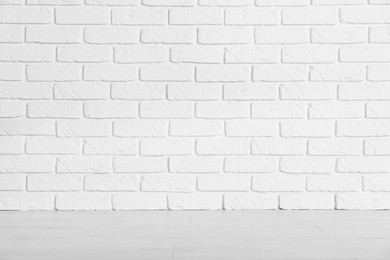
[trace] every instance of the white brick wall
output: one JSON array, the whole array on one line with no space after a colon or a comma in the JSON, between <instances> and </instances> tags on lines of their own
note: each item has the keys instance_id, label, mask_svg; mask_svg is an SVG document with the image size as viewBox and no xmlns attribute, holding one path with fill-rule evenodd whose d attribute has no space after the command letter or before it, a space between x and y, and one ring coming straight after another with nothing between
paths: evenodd
<instances>
[{"instance_id":1,"label":"white brick wall","mask_svg":"<svg viewBox=\"0 0 390 260\"><path fill-rule=\"evenodd\" d=\"M348 209L353 210L390 209L390 44L390 1L385 0L13 0L0 1L0 210L102 210L297 209Z\"/></svg>"}]
</instances>

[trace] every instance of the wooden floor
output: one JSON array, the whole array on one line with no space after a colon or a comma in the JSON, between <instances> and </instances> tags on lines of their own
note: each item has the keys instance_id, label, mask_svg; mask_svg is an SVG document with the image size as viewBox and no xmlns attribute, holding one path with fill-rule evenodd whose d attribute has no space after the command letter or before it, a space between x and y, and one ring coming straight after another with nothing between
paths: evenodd
<instances>
[{"instance_id":1,"label":"wooden floor","mask_svg":"<svg viewBox=\"0 0 390 260\"><path fill-rule=\"evenodd\" d=\"M42 260L76 260L80 259L93 260L151 259L155 260L164 259L237 259L241 260L250 259L279 260L300 259L325 259L334 260L343 259L390 260L390 212L312 211L246 211L234 212L224 211L182 212L162 212L0 212L0 260L23 260L27 259Z\"/></svg>"}]
</instances>

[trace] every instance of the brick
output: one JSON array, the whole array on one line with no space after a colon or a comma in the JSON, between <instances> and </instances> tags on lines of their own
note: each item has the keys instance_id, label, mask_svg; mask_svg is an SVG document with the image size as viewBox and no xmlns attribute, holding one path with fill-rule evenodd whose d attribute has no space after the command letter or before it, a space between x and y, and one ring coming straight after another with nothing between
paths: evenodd
<instances>
[{"instance_id":1,"label":"brick","mask_svg":"<svg viewBox=\"0 0 390 260\"><path fill-rule=\"evenodd\" d=\"M223 205L223 199L221 194L213 193L193 193L189 194L168 194L168 209L173 210L215 210L222 209Z\"/></svg>"},{"instance_id":2,"label":"brick","mask_svg":"<svg viewBox=\"0 0 390 260\"><path fill-rule=\"evenodd\" d=\"M226 157L224 164L224 171L228 173L266 173L275 172L278 167L278 162L277 158L265 157Z\"/></svg>"},{"instance_id":3,"label":"brick","mask_svg":"<svg viewBox=\"0 0 390 260\"><path fill-rule=\"evenodd\" d=\"M390 166L388 162L390 158L383 156L378 156L372 157L343 157L338 159L337 164L337 172L346 173L388 173L390 170Z\"/></svg>"},{"instance_id":4,"label":"brick","mask_svg":"<svg viewBox=\"0 0 390 260\"><path fill-rule=\"evenodd\" d=\"M310 81L319 82L355 82L364 81L365 77L365 67L360 65L327 65L314 65L310 66L309 73Z\"/></svg>"},{"instance_id":5,"label":"brick","mask_svg":"<svg viewBox=\"0 0 390 260\"><path fill-rule=\"evenodd\" d=\"M84 31L84 36L85 42L89 43L98 44L133 44L138 43L139 39L139 34L138 30L134 28L120 27L87 27Z\"/></svg>"},{"instance_id":6,"label":"brick","mask_svg":"<svg viewBox=\"0 0 390 260\"><path fill-rule=\"evenodd\" d=\"M206 176L201 176L197 178L197 187L199 191L246 191L250 190L251 181L250 176L238 175L210 175Z\"/></svg>"},{"instance_id":7,"label":"brick","mask_svg":"<svg viewBox=\"0 0 390 260\"><path fill-rule=\"evenodd\" d=\"M154 44L186 44L195 43L196 36L196 32L193 28L185 27L152 27L148 28L143 28L141 31L141 43Z\"/></svg>"},{"instance_id":8,"label":"brick","mask_svg":"<svg viewBox=\"0 0 390 260\"><path fill-rule=\"evenodd\" d=\"M125 8L117 8L112 10L112 21L113 25L163 25L167 23L167 11L163 9L141 8L133 8L129 9Z\"/></svg>"},{"instance_id":9,"label":"brick","mask_svg":"<svg viewBox=\"0 0 390 260\"><path fill-rule=\"evenodd\" d=\"M171 174L167 175L163 175L143 176L141 183L141 191L152 192L189 192L194 191L196 185L196 181L194 177L185 175L178 175Z\"/></svg>"},{"instance_id":10,"label":"brick","mask_svg":"<svg viewBox=\"0 0 390 260\"><path fill-rule=\"evenodd\" d=\"M328 173L333 173L335 170L335 166L336 164L334 159L330 157L282 157L280 164L280 170L285 173L305 173L309 174Z\"/></svg>"},{"instance_id":11,"label":"brick","mask_svg":"<svg viewBox=\"0 0 390 260\"><path fill-rule=\"evenodd\" d=\"M249 152L249 142L244 139L220 138L204 138L202 139L198 139L196 143L196 150L197 154L202 155L247 155Z\"/></svg>"},{"instance_id":12,"label":"brick","mask_svg":"<svg viewBox=\"0 0 390 260\"><path fill-rule=\"evenodd\" d=\"M196 4L196 0L142 0L142 4L148 6L174 6L183 7L188 6L195 6Z\"/></svg>"},{"instance_id":13,"label":"brick","mask_svg":"<svg viewBox=\"0 0 390 260\"><path fill-rule=\"evenodd\" d=\"M0 177L0 191L22 191L24 190L26 186L25 183L25 179L26 177L22 175L8 174L1 174ZM0 203L1 205L1 201Z\"/></svg>"},{"instance_id":14,"label":"brick","mask_svg":"<svg viewBox=\"0 0 390 260\"><path fill-rule=\"evenodd\" d=\"M110 135L111 131L111 126L110 122L98 120L67 120L63 121L57 121L57 136L60 137L105 137Z\"/></svg>"},{"instance_id":15,"label":"brick","mask_svg":"<svg viewBox=\"0 0 390 260\"><path fill-rule=\"evenodd\" d=\"M76 82L78 83L56 83L54 86L54 98L58 100L99 100L108 99L110 95L110 85L103 83Z\"/></svg>"},{"instance_id":16,"label":"brick","mask_svg":"<svg viewBox=\"0 0 390 260\"><path fill-rule=\"evenodd\" d=\"M83 154L92 155L110 155L114 154L123 155L135 155L138 150L138 144L135 140L131 139L119 138L106 138L102 139L88 139L84 141Z\"/></svg>"},{"instance_id":17,"label":"brick","mask_svg":"<svg viewBox=\"0 0 390 260\"><path fill-rule=\"evenodd\" d=\"M14 101L0 101L0 106L1 104L0 111L0 118L14 118L21 117L26 115L26 105L24 102Z\"/></svg>"},{"instance_id":18,"label":"brick","mask_svg":"<svg viewBox=\"0 0 390 260\"><path fill-rule=\"evenodd\" d=\"M364 0L312 0L312 5L348 5L361 5L366 4L366 1Z\"/></svg>"},{"instance_id":19,"label":"brick","mask_svg":"<svg viewBox=\"0 0 390 260\"><path fill-rule=\"evenodd\" d=\"M337 199L336 204L337 202L337 209L358 210L377 210L390 209L390 194L386 193L358 193L346 193L338 194L336 198Z\"/></svg>"},{"instance_id":20,"label":"brick","mask_svg":"<svg viewBox=\"0 0 390 260\"><path fill-rule=\"evenodd\" d=\"M195 137L200 136L219 136L223 135L224 126L223 122L211 120L200 120L197 119L193 120L179 120L171 121L169 128L170 128L169 133L172 136L185 136L189 137L191 136Z\"/></svg>"},{"instance_id":21,"label":"brick","mask_svg":"<svg viewBox=\"0 0 390 260\"><path fill-rule=\"evenodd\" d=\"M378 101L376 102L370 102L366 104L366 117L371 118L390 118L390 107L388 102L384 101Z\"/></svg>"},{"instance_id":22,"label":"brick","mask_svg":"<svg viewBox=\"0 0 390 260\"><path fill-rule=\"evenodd\" d=\"M83 79L87 81L110 81L117 82L132 81L138 79L138 73L137 69L133 65L117 64L98 64L96 65L85 65L83 73Z\"/></svg>"},{"instance_id":23,"label":"brick","mask_svg":"<svg viewBox=\"0 0 390 260\"><path fill-rule=\"evenodd\" d=\"M365 24L369 23L374 24L389 23L390 13L390 8L385 6L365 6L363 7L344 7L340 9L340 20L342 23L361 24Z\"/></svg>"},{"instance_id":24,"label":"brick","mask_svg":"<svg viewBox=\"0 0 390 260\"><path fill-rule=\"evenodd\" d=\"M306 139L277 138L257 138L252 140L251 144L251 148L252 154L257 155L305 155L306 151Z\"/></svg>"},{"instance_id":25,"label":"brick","mask_svg":"<svg viewBox=\"0 0 390 260\"><path fill-rule=\"evenodd\" d=\"M10 192L0 192L0 209L3 210L54 210L54 195L46 193L32 193Z\"/></svg>"},{"instance_id":26,"label":"brick","mask_svg":"<svg viewBox=\"0 0 390 260\"><path fill-rule=\"evenodd\" d=\"M203 27L198 29L198 42L201 44L241 44L250 43L251 41L252 30L250 28L236 27Z\"/></svg>"},{"instance_id":27,"label":"brick","mask_svg":"<svg viewBox=\"0 0 390 260\"><path fill-rule=\"evenodd\" d=\"M26 4L29 5L58 5L62 6L71 5L80 5L82 4L82 0L54 0L56 1L48 0L27 0Z\"/></svg>"},{"instance_id":28,"label":"brick","mask_svg":"<svg viewBox=\"0 0 390 260\"><path fill-rule=\"evenodd\" d=\"M24 153L24 138L22 137L14 136L16 137L11 137L3 136L5 137L0 137L0 143L2 144L0 147L0 154L3 155L8 155L13 154L15 155Z\"/></svg>"},{"instance_id":29,"label":"brick","mask_svg":"<svg viewBox=\"0 0 390 260\"><path fill-rule=\"evenodd\" d=\"M390 84L382 83L365 83L351 84L353 83L348 84L344 83L339 85L339 99L342 100L390 100Z\"/></svg>"},{"instance_id":30,"label":"brick","mask_svg":"<svg viewBox=\"0 0 390 260\"><path fill-rule=\"evenodd\" d=\"M281 122L281 136L284 137L330 137L334 135L334 123L330 121L322 120L297 120L293 121L289 121Z\"/></svg>"},{"instance_id":31,"label":"brick","mask_svg":"<svg viewBox=\"0 0 390 260\"><path fill-rule=\"evenodd\" d=\"M321 119L354 118L360 118L364 117L364 111L363 104L356 102L347 102L340 101L336 102L317 102L309 104L309 119Z\"/></svg>"},{"instance_id":32,"label":"brick","mask_svg":"<svg viewBox=\"0 0 390 260\"><path fill-rule=\"evenodd\" d=\"M164 62L168 60L168 56L167 52L165 48L161 46L119 46L115 48L115 54L114 58L115 62L122 63L157 63Z\"/></svg>"},{"instance_id":33,"label":"brick","mask_svg":"<svg viewBox=\"0 0 390 260\"><path fill-rule=\"evenodd\" d=\"M196 117L200 118L213 119L224 119L243 118L247 118L249 115L249 105L244 103L231 101L227 102L198 102L196 105Z\"/></svg>"},{"instance_id":34,"label":"brick","mask_svg":"<svg viewBox=\"0 0 390 260\"><path fill-rule=\"evenodd\" d=\"M164 121L158 120L139 120L133 119L131 120L120 120L114 122L114 135L121 137L164 137L168 135L168 123Z\"/></svg>"},{"instance_id":35,"label":"brick","mask_svg":"<svg viewBox=\"0 0 390 260\"><path fill-rule=\"evenodd\" d=\"M338 192L359 191L362 189L362 181L361 176L355 175L347 175L332 174L328 175L323 175L307 176L307 190L314 192Z\"/></svg>"},{"instance_id":36,"label":"brick","mask_svg":"<svg viewBox=\"0 0 390 260\"><path fill-rule=\"evenodd\" d=\"M358 46L351 46L341 47L339 51L339 58L341 62L390 62L390 47L385 45L360 45Z\"/></svg>"},{"instance_id":37,"label":"brick","mask_svg":"<svg viewBox=\"0 0 390 260\"><path fill-rule=\"evenodd\" d=\"M198 8L194 9L184 8L177 8L169 10L169 24L174 25L218 25L223 24L224 20L224 14L222 9L214 8Z\"/></svg>"},{"instance_id":38,"label":"brick","mask_svg":"<svg viewBox=\"0 0 390 260\"><path fill-rule=\"evenodd\" d=\"M230 120L226 122L225 133L226 131L226 136L233 137L247 137L264 136L269 137L278 135L279 126L277 122L268 120Z\"/></svg>"},{"instance_id":39,"label":"brick","mask_svg":"<svg viewBox=\"0 0 390 260\"><path fill-rule=\"evenodd\" d=\"M111 157L83 156L70 156L66 157L61 157L57 158L57 163L56 168L58 173L109 173L112 167L111 164Z\"/></svg>"},{"instance_id":40,"label":"brick","mask_svg":"<svg viewBox=\"0 0 390 260\"><path fill-rule=\"evenodd\" d=\"M201 66L196 66L196 81L201 82L243 82L247 81L250 77L250 71L249 67L241 65L205 65Z\"/></svg>"},{"instance_id":41,"label":"brick","mask_svg":"<svg viewBox=\"0 0 390 260\"><path fill-rule=\"evenodd\" d=\"M338 17L338 10L334 8L330 7L301 7L299 8L284 9L282 13L282 24L287 25L333 25L337 23Z\"/></svg>"},{"instance_id":42,"label":"brick","mask_svg":"<svg viewBox=\"0 0 390 260\"><path fill-rule=\"evenodd\" d=\"M20 81L24 79L24 65L15 63L13 64L6 63L2 63L1 65L0 63L0 81Z\"/></svg>"},{"instance_id":43,"label":"brick","mask_svg":"<svg viewBox=\"0 0 390 260\"><path fill-rule=\"evenodd\" d=\"M139 4L139 0L85 0L85 4L88 5L109 6L135 6Z\"/></svg>"},{"instance_id":44,"label":"brick","mask_svg":"<svg viewBox=\"0 0 390 260\"><path fill-rule=\"evenodd\" d=\"M193 156L179 156L175 157L169 157L169 172L176 173L218 173L222 171L223 166L223 159L216 157L207 157L201 156L203 157Z\"/></svg>"},{"instance_id":45,"label":"brick","mask_svg":"<svg viewBox=\"0 0 390 260\"><path fill-rule=\"evenodd\" d=\"M55 20L57 24L76 25L87 25L91 24L95 25L100 25L109 24L110 20L110 14L108 10L103 8L93 7L65 7L61 8L57 8L55 14Z\"/></svg>"},{"instance_id":46,"label":"brick","mask_svg":"<svg viewBox=\"0 0 390 260\"><path fill-rule=\"evenodd\" d=\"M231 7L234 6L238 6L236 7L242 6L246 6L253 5L253 1L251 0L199 0L199 5L202 6L220 6L218 7L227 6Z\"/></svg>"},{"instance_id":47,"label":"brick","mask_svg":"<svg viewBox=\"0 0 390 260\"><path fill-rule=\"evenodd\" d=\"M282 51L282 62L285 63L335 63L338 59L338 48L329 46L313 45L298 45L296 46L292 46L284 47Z\"/></svg>"},{"instance_id":48,"label":"brick","mask_svg":"<svg viewBox=\"0 0 390 260\"><path fill-rule=\"evenodd\" d=\"M256 0L256 5L259 6L305 6L309 5L310 1L311 0L297 0L293 1L285 0Z\"/></svg>"},{"instance_id":49,"label":"brick","mask_svg":"<svg viewBox=\"0 0 390 260\"><path fill-rule=\"evenodd\" d=\"M305 81L307 78L307 67L304 65L296 65L278 64L272 65L274 64L269 64L265 65L257 65L253 67L253 73L252 78L254 82L260 81L269 82L276 82L297 81Z\"/></svg>"},{"instance_id":50,"label":"brick","mask_svg":"<svg viewBox=\"0 0 390 260\"><path fill-rule=\"evenodd\" d=\"M68 26L63 26L59 27L55 26L35 26L33 27L26 27L26 42L30 43L49 44L71 44L80 43L82 40L82 35L80 27Z\"/></svg>"},{"instance_id":51,"label":"brick","mask_svg":"<svg viewBox=\"0 0 390 260\"><path fill-rule=\"evenodd\" d=\"M55 135L55 123L51 121L47 120L34 119L34 120L22 118L20 119L0 119L0 135L8 135L12 136L21 135L33 136L38 135L46 135L51 136Z\"/></svg>"},{"instance_id":52,"label":"brick","mask_svg":"<svg viewBox=\"0 0 390 260\"><path fill-rule=\"evenodd\" d=\"M113 99L132 100L163 100L166 96L165 85L161 83L127 83L123 84L117 83L119 84L112 84L111 91L111 96Z\"/></svg>"},{"instance_id":53,"label":"brick","mask_svg":"<svg viewBox=\"0 0 390 260\"><path fill-rule=\"evenodd\" d=\"M344 44L361 43L365 43L367 40L367 30L361 27L345 26L338 27L330 26L324 26L322 27L315 27L311 28L311 39L312 43L327 44Z\"/></svg>"},{"instance_id":54,"label":"brick","mask_svg":"<svg viewBox=\"0 0 390 260\"><path fill-rule=\"evenodd\" d=\"M14 82L10 82L4 83L0 83L0 99L12 99L31 100L42 99L44 100L52 98L52 85L49 83L30 83L22 82L24 83Z\"/></svg>"},{"instance_id":55,"label":"brick","mask_svg":"<svg viewBox=\"0 0 390 260\"><path fill-rule=\"evenodd\" d=\"M130 175L121 175L118 174L114 175L93 175L85 176L85 180L84 189L87 191L135 191L139 189L139 180L138 176Z\"/></svg>"},{"instance_id":56,"label":"brick","mask_svg":"<svg viewBox=\"0 0 390 260\"><path fill-rule=\"evenodd\" d=\"M223 63L224 52L223 48L219 47L209 46L178 46L176 47L171 47L170 52L170 58L171 62L176 63Z\"/></svg>"},{"instance_id":57,"label":"brick","mask_svg":"<svg viewBox=\"0 0 390 260\"><path fill-rule=\"evenodd\" d=\"M61 193L56 196L56 209L61 211L64 210L111 210L112 208L111 203L111 199L109 194L100 193L89 193L79 192L77 193Z\"/></svg>"},{"instance_id":58,"label":"brick","mask_svg":"<svg viewBox=\"0 0 390 260\"><path fill-rule=\"evenodd\" d=\"M141 140L140 145L140 154L147 156L157 156L178 155L189 155L193 154L194 146L194 142L188 139L172 138L168 139L147 139Z\"/></svg>"},{"instance_id":59,"label":"brick","mask_svg":"<svg viewBox=\"0 0 390 260\"><path fill-rule=\"evenodd\" d=\"M26 66L26 73L28 81L54 81L58 82L65 81L76 81L81 80L81 67L77 65L73 64L47 64L41 63L43 64L30 64Z\"/></svg>"},{"instance_id":60,"label":"brick","mask_svg":"<svg viewBox=\"0 0 390 260\"><path fill-rule=\"evenodd\" d=\"M268 194L246 193L229 193L224 195L224 210L248 210L271 209L278 209L278 196L275 194Z\"/></svg>"},{"instance_id":61,"label":"brick","mask_svg":"<svg viewBox=\"0 0 390 260\"><path fill-rule=\"evenodd\" d=\"M53 18L53 13L50 8L42 7L32 7L6 6L2 6L0 12L0 23L7 24L50 24Z\"/></svg>"},{"instance_id":62,"label":"brick","mask_svg":"<svg viewBox=\"0 0 390 260\"><path fill-rule=\"evenodd\" d=\"M19 156L14 156L0 157L0 173L49 173L54 171L55 167L55 158L43 156L26 156L23 155Z\"/></svg>"},{"instance_id":63,"label":"brick","mask_svg":"<svg viewBox=\"0 0 390 260\"><path fill-rule=\"evenodd\" d=\"M0 25L0 43L22 43L24 39L24 35L23 28L19 26L9 25Z\"/></svg>"},{"instance_id":64,"label":"brick","mask_svg":"<svg viewBox=\"0 0 390 260\"><path fill-rule=\"evenodd\" d=\"M390 139L384 138L377 138L373 139L368 139L364 141L364 154L367 155L390 155Z\"/></svg>"},{"instance_id":65,"label":"brick","mask_svg":"<svg viewBox=\"0 0 390 260\"><path fill-rule=\"evenodd\" d=\"M306 104L302 103L292 102L287 101L285 102L263 101L261 102L257 102L252 104L251 109L251 114L252 118L268 118L266 119L275 118L305 118L307 112L307 108Z\"/></svg>"},{"instance_id":66,"label":"brick","mask_svg":"<svg viewBox=\"0 0 390 260\"><path fill-rule=\"evenodd\" d=\"M79 154L81 151L82 144L80 140L74 139L64 139L53 137L28 137L26 141L25 149L27 154Z\"/></svg>"},{"instance_id":67,"label":"brick","mask_svg":"<svg viewBox=\"0 0 390 260\"><path fill-rule=\"evenodd\" d=\"M143 81L157 81L178 82L187 82L192 81L194 72L193 73L194 68L189 65L158 65L155 64L151 65L144 65L140 67L140 79Z\"/></svg>"},{"instance_id":68,"label":"brick","mask_svg":"<svg viewBox=\"0 0 390 260\"><path fill-rule=\"evenodd\" d=\"M372 43L390 43L390 26L380 26L378 27L370 27L369 30L369 42Z\"/></svg>"},{"instance_id":69,"label":"brick","mask_svg":"<svg viewBox=\"0 0 390 260\"><path fill-rule=\"evenodd\" d=\"M200 83L202 84L184 83L171 83L167 85L167 98L170 100L217 100L221 98L221 94L222 87L218 84Z\"/></svg>"},{"instance_id":70,"label":"brick","mask_svg":"<svg viewBox=\"0 0 390 260\"><path fill-rule=\"evenodd\" d=\"M160 210L167 209L167 197L165 194L153 193L118 193L113 195L113 209L116 210Z\"/></svg>"},{"instance_id":71,"label":"brick","mask_svg":"<svg viewBox=\"0 0 390 260\"><path fill-rule=\"evenodd\" d=\"M37 191L81 191L83 188L84 177L80 175L67 175L45 174L39 174L35 175L31 175L27 177L27 190L36 192Z\"/></svg>"},{"instance_id":72,"label":"brick","mask_svg":"<svg viewBox=\"0 0 390 260\"><path fill-rule=\"evenodd\" d=\"M280 195L280 208L288 210L289 209L298 209L302 210L307 209L325 209L329 210L335 208L335 204L334 195L325 193L291 193L289 194L284 194Z\"/></svg>"},{"instance_id":73,"label":"brick","mask_svg":"<svg viewBox=\"0 0 390 260\"><path fill-rule=\"evenodd\" d=\"M78 45L80 46L71 46L57 47L57 61L62 62L84 62L86 63L103 62L112 61L112 52L110 47L102 46Z\"/></svg>"},{"instance_id":74,"label":"brick","mask_svg":"<svg viewBox=\"0 0 390 260\"><path fill-rule=\"evenodd\" d=\"M125 156L127 157L114 157L114 172L125 173L154 173L167 172L168 166L166 158L160 157L131 157Z\"/></svg>"},{"instance_id":75,"label":"brick","mask_svg":"<svg viewBox=\"0 0 390 260\"><path fill-rule=\"evenodd\" d=\"M140 106L140 116L143 118L154 118L177 119L181 118L184 119L193 117L194 111L193 104L188 102L142 102Z\"/></svg>"},{"instance_id":76,"label":"brick","mask_svg":"<svg viewBox=\"0 0 390 260\"><path fill-rule=\"evenodd\" d=\"M372 137L389 136L390 126L390 122L387 120L377 120L373 119L371 120L367 120L339 121L337 122L336 131L337 136L348 137Z\"/></svg>"},{"instance_id":77,"label":"brick","mask_svg":"<svg viewBox=\"0 0 390 260\"><path fill-rule=\"evenodd\" d=\"M90 118L100 119L109 118L133 118L137 117L138 113L138 104L136 103L125 101L91 101L93 102L88 102L84 104L84 113L85 117Z\"/></svg>"},{"instance_id":78,"label":"brick","mask_svg":"<svg viewBox=\"0 0 390 260\"><path fill-rule=\"evenodd\" d=\"M226 100L274 100L278 99L279 95L279 84L271 83L231 83L227 84L224 84L223 89L223 99Z\"/></svg>"},{"instance_id":79,"label":"brick","mask_svg":"<svg viewBox=\"0 0 390 260\"><path fill-rule=\"evenodd\" d=\"M28 117L33 118L66 118L70 119L75 118L82 118L82 103L73 102L55 101L56 102L50 101L36 101L34 102L28 103L27 108L27 113Z\"/></svg>"},{"instance_id":80,"label":"brick","mask_svg":"<svg viewBox=\"0 0 390 260\"><path fill-rule=\"evenodd\" d=\"M358 140L351 139L345 138L323 138L319 139L310 139L308 142L308 155L322 155L332 156L353 155L360 155L362 152L362 142Z\"/></svg>"},{"instance_id":81,"label":"brick","mask_svg":"<svg viewBox=\"0 0 390 260\"><path fill-rule=\"evenodd\" d=\"M363 179L363 185L364 191L386 192L390 191L390 176L386 175L370 175L368 176L364 176Z\"/></svg>"},{"instance_id":82,"label":"brick","mask_svg":"<svg viewBox=\"0 0 390 260\"><path fill-rule=\"evenodd\" d=\"M305 190L305 177L299 175L277 174L267 174L263 175L254 176L252 182L252 190L260 192L296 192Z\"/></svg>"},{"instance_id":83,"label":"brick","mask_svg":"<svg viewBox=\"0 0 390 260\"><path fill-rule=\"evenodd\" d=\"M304 27L294 27L290 26L276 27L269 27L265 26L263 27L259 27L255 28L255 43L260 44L290 44L309 43L310 38L308 29Z\"/></svg>"},{"instance_id":84,"label":"brick","mask_svg":"<svg viewBox=\"0 0 390 260\"><path fill-rule=\"evenodd\" d=\"M225 24L228 25L275 25L279 24L280 19L278 10L274 8L234 8L225 10Z\"/></svg>"},{"instance_id":85,"label":"brick","mask_svg":"<svg viewBox=\"0 0 390 260\"><path fill-rule=\"evenodd\" d=\"M368 65L367 68L367 80L372 81L390 81L390 77L388 73L387 72L389 71L390 67L390 65L386 64L374 64L372 65Z\"/></svg>"},{"instance_id":86,"label":"brick","mask_svg":"<svg viewBox=\"0 0 390 260\"><path fill-rule=\"evenodd\" d=\"M276 63L280 61L280 48L272 46L251 47L245 46L247 47L239 47L235 46L233 47L229 47L225 48L225 63L241 63L243 64L248 63Z\"/></svg>"}]
</instances>

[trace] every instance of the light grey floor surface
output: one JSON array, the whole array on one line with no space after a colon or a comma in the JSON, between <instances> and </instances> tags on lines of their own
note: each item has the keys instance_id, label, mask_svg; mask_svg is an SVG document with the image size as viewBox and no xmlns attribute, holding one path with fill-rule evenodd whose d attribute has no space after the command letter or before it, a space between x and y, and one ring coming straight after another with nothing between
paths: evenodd
<instances>
[{"instance_id":1,"label":"light grey floor surface","mask_svg":"<svg viewBox=\"0 0 390 260\"><path fill-rule=\"evenodd\" d=\"M152 260L169 259L237 259L241 260L250 259L273 260L322 259L337 260L341 259L390 260L390 212L314 211L225 211L181 212L167 211L155 212L0 212L0 260L23 260L27 259L46 260L71 260L86 259L97 260L148 259Z\"/></svg>"}]
</instances>

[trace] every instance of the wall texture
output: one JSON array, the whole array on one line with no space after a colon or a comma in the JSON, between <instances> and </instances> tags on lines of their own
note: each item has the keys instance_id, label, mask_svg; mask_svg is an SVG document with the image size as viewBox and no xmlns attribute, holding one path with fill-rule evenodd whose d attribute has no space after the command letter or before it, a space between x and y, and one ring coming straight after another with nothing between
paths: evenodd
<instances>
[{"instance_id":1,"label":"wall texture","mask_svg":"<svg viewBox=\"0 0 390 260\"><path fill-rule=\"evenodd\" d=\"M390 209L390 0L78 0L0 0L0 210L101 210L172 209Z\"/></svg>"}]
</instances>

